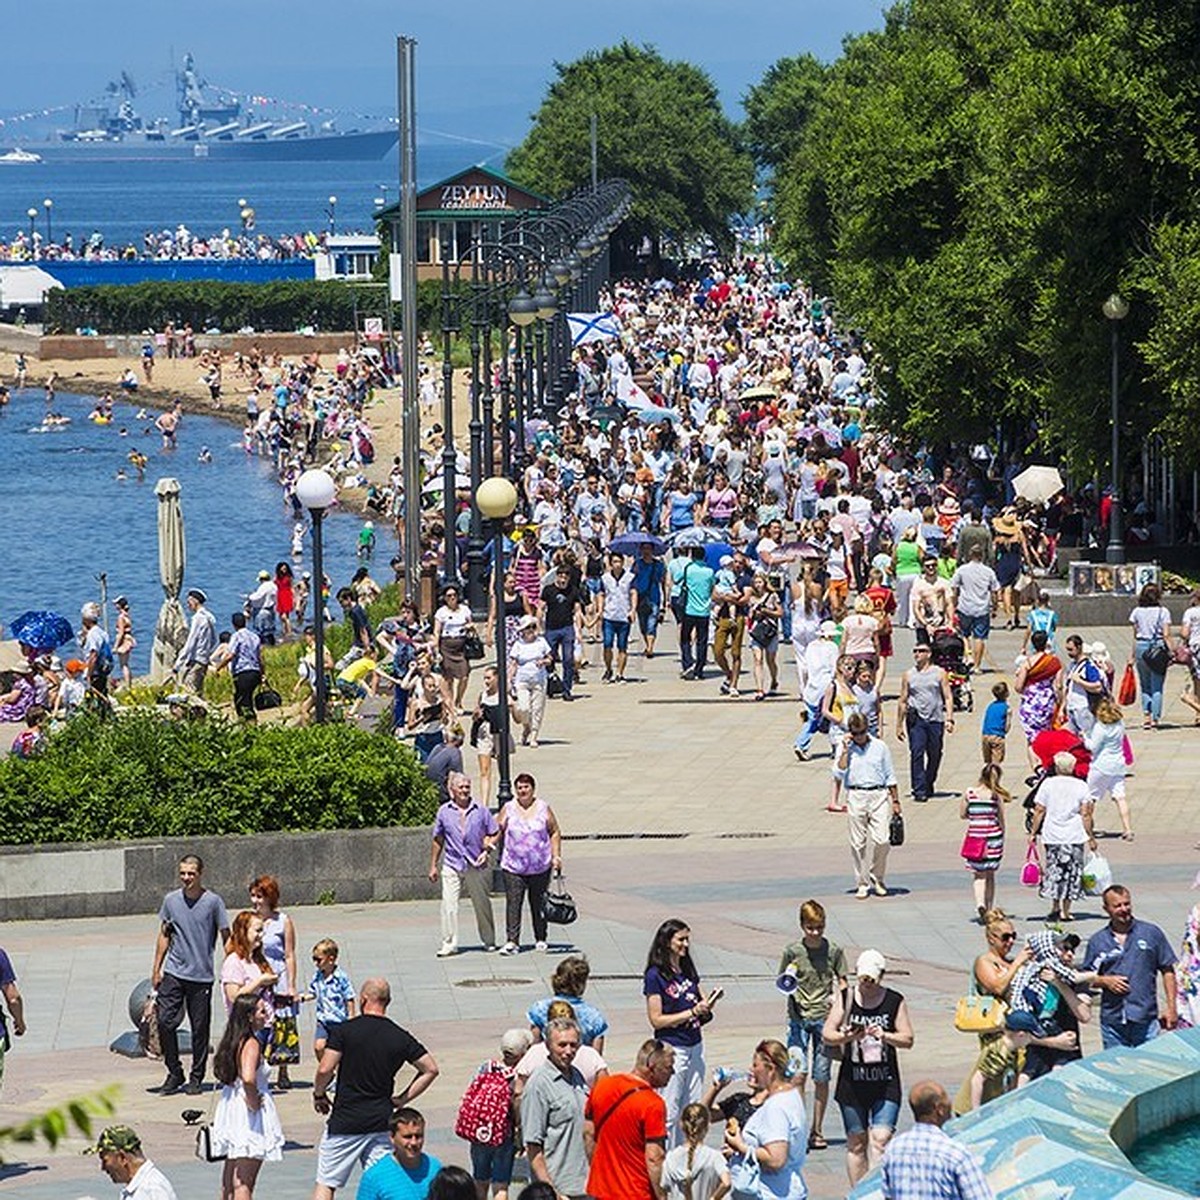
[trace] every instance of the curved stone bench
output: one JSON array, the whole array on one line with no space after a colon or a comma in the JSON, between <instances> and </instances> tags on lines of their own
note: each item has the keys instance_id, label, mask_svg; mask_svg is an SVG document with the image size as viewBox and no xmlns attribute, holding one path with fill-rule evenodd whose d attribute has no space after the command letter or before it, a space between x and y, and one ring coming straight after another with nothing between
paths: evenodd
<instances>
[{"instance_id":1,"label":"curved stone bench","mask_svg":"<svg viewBox=\"0 0 1200 1200\"><path fill-rule=\"evenodd\" d=\"M946 1126L947 1132L970 1148L984 1167L997 1200L1046 1200L1067 1194L1075 1200L1165 1200L1193 1195L1143 1176L1124 1155L1137 1141L1200 1113L1200 1028L1163 1035L1135 1050L1120 1048L1097 1053L994 1101ZM883 1200L878 1172L871 1173L851 1194L851 1200Z\"/></svg>"}]
</instances>

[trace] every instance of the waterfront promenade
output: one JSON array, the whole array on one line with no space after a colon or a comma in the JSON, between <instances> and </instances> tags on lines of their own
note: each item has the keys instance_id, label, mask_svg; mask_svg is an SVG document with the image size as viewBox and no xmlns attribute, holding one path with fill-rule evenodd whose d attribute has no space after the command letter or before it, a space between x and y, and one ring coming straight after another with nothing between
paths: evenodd
<instances>
[{"instance_id":1,"label":"waterfront promenade","mask_svg":"<svg viewBox=\"0 0 1200 1200\"><path fill-rule=\"evenodd\" d=\"M996 675L976 680L976 707L948 740L939 796L926 805L905 804L908 843L890 854L888 899L854 900L843 817L825 813L829 758L798 764L790 749L797 714L794 699L723 700L714 677L701 684L680 681L675 657L662 653L649 663L633 654L628 685L601 686L594 667L575 706L550 703L540 749L518 752L513 769L533 771L566 830L565 871L582 916L567 932L593 963L588 996L611 1021L605 1054L614 1070L627 1069L646 1030L640 980L650 936L662 918L678 915L691 923L695 959L703 980L727 989L706 1037L708 1063L744 1067L758 1038L783 1034L784 1001L773 986L779 950L794 935L797 902L813 895L829 910L829 935L853 957L867 945L883 951L892 967L890 983L909 998L917 1046L901 1057L905 1083L931 1075L955 1090L975 1057L975 1039L952 1030L953 1006L982 942L959 849L958 793L976 778L982 702ZM106 1051L108 1042L129 1026L125 997L149 971L156 922L149 915L112 920L5 924L0 935L21 979L30 1031L8 1058L2 1121L116 1081L122 1090L116 1119L134 1124L184 1200L210 1198L217 1190L219 1168L196 1162L181 1110L209 1107L212 1096L160 1098L145 1091L162 1080L161 1064L120 1059ZM297 922L299 960L320 936L334 936L353 980L384 973L396 992L391 1016L414 1031L437 1057L443 1074L419 1105L431 1118L429 1148L447 1162L466 1163L466 1145L452 1135L454 1110L471 1073L546 988L557 950L507 959L473 952L438 961L437 902L297 908L288 901L286 863L263 863L283 878L285 908ZM1194 759L1200 736L1177 697L1183 674L1171 672L1166 729L1150 736L1131 729L1137 760L1129 786L1137 840L1100 842L1119 880L1132 887L1137 915L1160 923L1175 944L1197 894L1190 890L1199 863ZM265 1166L258 1191L265 1197L308 1197L320 1124L311 1107L310 1013L301 1020L306 1059L292 1075L303 1084L278 1099L289 1146L282 1163ZM109 1196L112 1188L74 1136L54 1155L37 1148L11 1174L0 1174L0 1195L40 1200ZM1017 882L1024 846L1019 803L1009 810L1011 835L997 895L1024 933L1038 928L1047 904ZM846 1195L840 1117L833 1110L825 1123L830 1149L812 1155L805 1173L813 1196L822 1200ZM1011 665L1020 637L997 631L989 645L997 664ZM911 636L902 631L885 692L894 698L899 668L910 661ZM1077 931L1086 936L1101 923L1098 900L1079 903ZM1129 637L1125 629L1090 630L1122 661ZM1011 782L1025 776L1021 735L1015 729L1008 743ZM795 686L789 651L780 656L784 687ZM888 734L902 780L906 780L907 755ZM1101 808L1097 828L1116 831L1115 812ZM1085 1050L1099 1048L1098 1030L1085 1030ZM659 651L675 644L671 625ZM232 911L244 898L224 896Z\"/></svg>"}]
</instances>

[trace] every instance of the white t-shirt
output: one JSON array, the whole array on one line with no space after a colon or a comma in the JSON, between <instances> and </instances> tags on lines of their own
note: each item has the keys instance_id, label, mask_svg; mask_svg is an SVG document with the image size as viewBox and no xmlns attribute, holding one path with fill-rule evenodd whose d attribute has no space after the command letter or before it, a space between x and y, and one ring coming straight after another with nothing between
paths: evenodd
<instances>
[{"instance_id":1,"label":"white t-shirt","mask_svg":"<svg viewBox=\"0 0 1200 1200\"><path fill-rule=\"evenodd\" d=\"M543 637L539 636L528 642L522 637L509 648L509 659L517 664L514 679L514 684L523 685L544 686L546 682L546 669L542 660L551 654L550 646Z\"/></svg>"},{"instance_id":2,"label":"white t-shirt","mask_svg":"<svg viewBox=\"0 0 1200 1200\"><path fill-rule=\"evenodd\" d=\"M452 611L447 605L441 605L435 613L435 623L440 623L441 637L456 638L465 636L466 630L471 623L471 613L465 604Z\"/></svg>"},{"instance_id":3,"label":"white t-shirt","mask_svg":"<svg viewBox=\"0 0 1200 1200\"><path fill-rule=\"evenodd\" d=\"M1200 606L1191 606L1184 613L1182 619L1182 625L1188 629L1188 643L1194 649L1200 646Z\"/></svg>"},{"instance_id":4,"label":"white t-shirt","mask_svg":"<svg viewBox=\"0 0 1200 1200\"><path fill-rule=\"evenodd\" d=\"M1161 605L1153 607L1139 605L1132 610L1128 621L1134 626L1135 638L1141 640L1149 640L1162 637L1171 620L1170 612L1166 607Z\"/></svg>"},{"instance_id":5,"label":"white t-shirt","mask_svg":"<svg viewBox=\"0 0 1200 1200\"><path fill-rule=\"evenodd\" d=\"M604 594L603 618L610 621L629 622L631 612L631 591L634 579L633 572L627 568L619 579L614 578L610 571L606 571L601 578Z\"/></svg>"},{"instance_id":6,"label":"white t-shirt","mask_svg":"<svg viewBox=\"0 0 1200 1200\"><path fill-rule=\"evenodd\" d=\"M1086 782L1073 776L1054 775L1044 780L1037 793L1037 803L1044 807L1045 815L1040 832L1044 842L1053 845L1077 845L1086 842L1086 833L1081 814L1082 807L1088 802Z\"/></svg>"},{"instance_id":7,"label":"white t-shirt","mask_svg":"<svg viewBox=\"0 0 1200 1200\"><path fill-rule=\"evenodd\" d=\"M787 1159L779 1171L761 1171L757 1194L765 1200L803 1200L808 1195L802 1172L807 1150L807 1121L801 1094L793 1087L785 1091L769 1096L747 1122L743 1131L743 1138L750 1147L755 1148L779 1142L787 1143Z\"/></svg>"},{"instance_id":8,"label":"white t-shirt","mask_svg":"<svg viewBox=\"0 0 1200 1200\"><path fill-rule=\"evenodd\" d=\"M688 1168L689 1146L683 1145L674 1148L666 1156L663 1167L661 1181L668 1200L683 1200L688 1194L685 1187L690 1175L691 1185L691 1200L709 1200L728 1173L728 1167L722 1153L708 1145L697 1146L692 1154L692 1163L690 1173Z\"/></svg>"}]
</instances>

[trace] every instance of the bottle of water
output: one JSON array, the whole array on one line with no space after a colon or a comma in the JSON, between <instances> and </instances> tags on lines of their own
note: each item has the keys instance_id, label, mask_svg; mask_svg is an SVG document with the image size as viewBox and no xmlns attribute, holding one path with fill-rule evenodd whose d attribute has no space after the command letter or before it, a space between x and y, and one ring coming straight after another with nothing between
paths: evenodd
<instances>
[{"instance_id":1,"label":"bottle of water","mask_svg":"<svg viewBox=\"0 0 1200 1200\"><path fill-rule=\"evenodd\" d=\"M748 1077L748 1072L723 1066L718 1066L714 1071L714 1079L719 1087L723 1087L732 1082L739 1081L745 1081Z\"/></svg>"}]
</instances>

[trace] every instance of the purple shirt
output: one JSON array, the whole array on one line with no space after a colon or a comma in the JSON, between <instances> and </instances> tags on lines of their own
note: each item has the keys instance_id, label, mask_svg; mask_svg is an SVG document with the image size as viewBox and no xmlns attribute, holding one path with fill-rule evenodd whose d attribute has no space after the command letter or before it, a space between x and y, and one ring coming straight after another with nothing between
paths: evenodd
<instances>
[{"instance_id":1,"label":"purple shirt","mask_svg":"<svg viewBox=\"0 0 1200 1200\"><path fill-rule=\"evenodd\" d=\"M443 846L443 866L460 872L473 865L482 853L484 837L498 832L498 827L494 814L473 799L465 810L452 801L444 802L438 810L433 829L433 839L441 839Z\"/></svg>"}]
</instances>

